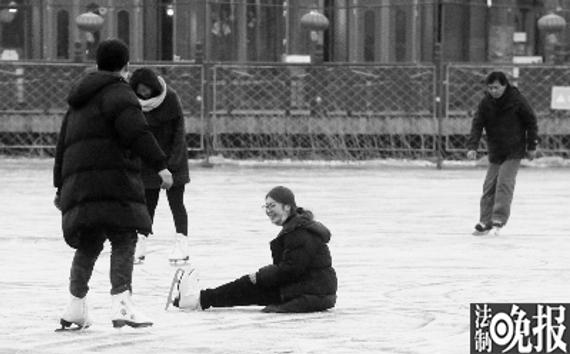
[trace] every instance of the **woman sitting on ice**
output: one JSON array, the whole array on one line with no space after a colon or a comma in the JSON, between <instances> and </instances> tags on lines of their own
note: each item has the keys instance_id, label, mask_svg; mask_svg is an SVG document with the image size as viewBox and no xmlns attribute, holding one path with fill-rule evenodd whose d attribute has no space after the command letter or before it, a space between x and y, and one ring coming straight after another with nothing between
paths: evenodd
<instances>
[{"instance_id":1,"label":"woman sitting on ice","mask_svg":"<svg viewBox=\"0 0 570 354\"><path fill-rule=\"evenodd\" d=\"M334 307L336 300L337 280L328 245L331 235L330 231L321 223L314 220L312 212L296 206L294 194L290 189L278 185L266 195L264 209L271 222L283 227L276 238L269 243L274 263L263 267L258 271L212 289L200 290L196 269L178 270L169 295L168 302L181 309L191 310L206 309L212 307L227 307L253 305L263 305L263 312L306 312L321 311ZM172 288L176 289L173 296Z\"/></svg>"}]
</instances>

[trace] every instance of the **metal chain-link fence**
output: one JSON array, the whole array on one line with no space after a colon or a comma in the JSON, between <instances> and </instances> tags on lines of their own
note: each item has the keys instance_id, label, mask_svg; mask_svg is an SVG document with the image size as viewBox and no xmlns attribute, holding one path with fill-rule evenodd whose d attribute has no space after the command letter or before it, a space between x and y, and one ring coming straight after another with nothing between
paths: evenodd
<instances>
[{"instance_id":1,"label":"metal chain-link fence","mask_svg":"<svg viewBox=\"0 0 570 354\"><path fill-rule=\"evenodd\" d=\"M0 144L0 152L7 154L34 153L43 153L52 154L56 143L61 121L67 107L66 101L70 88L81 76L94 69L93 65L66 63L40 63L8 62L0 64ZM186 121L188 149L203 150L204 125L203 118L202 87L203 75L202 66L180 65L152 65L144 65L153 68L159 75L163 76L168 83L179 95ZM139 65L133 65L130 70L135 70Z\"/></svg>"},{"instance_id":2,"label":"metal chain-link fence","mask_svg":"<svg viewBox=\"0 0 570 354\"><path fill-rule=\"evenodd\" d=\"M280 64L254 65L190 64L182 63L156 64L144 64L158 72L179 95L185 113L188 148L197 155L221 154L228 157L243 158L337 159L344 160L390 157L405 158L463 158L465 145L473 115L485 88L484 79L492 70L503 70L529 100L539 119L540 149L543 155L567 157L570 150L570 111L551 110L550 105L552 86L565 86L570 80L570 72L566 67L529 65L521 66L505 65L500 67L489 65L447 64L438 80L434 65L290 65ZM67 107L66 98L72 84L89 70L93 70L93 65L61 63L0 62L0 151L5 154L32 153L52 154L62 117ZM435 102L438 82L443 85L443 114L436 116ZM132 65L132 71L143 64Z\"/></svg>"},{"instance_id":3,"label":"metal chain-link fence","mask_svg":"<svg viewBox=\"0 0 570 354\"><path fill-rule=\"evenodd\" d=\"M315 157L341 159L366 158L388 156L421 156L434 155L435 149L436 122L434 115L434 97L435 71L433 66L412 65L370 66L228 66L215 66L213 76L214 98L212 120L213 147L215 151L242 157L249 156L272 158L310 158Z\"/></svg>"}]
</instances>

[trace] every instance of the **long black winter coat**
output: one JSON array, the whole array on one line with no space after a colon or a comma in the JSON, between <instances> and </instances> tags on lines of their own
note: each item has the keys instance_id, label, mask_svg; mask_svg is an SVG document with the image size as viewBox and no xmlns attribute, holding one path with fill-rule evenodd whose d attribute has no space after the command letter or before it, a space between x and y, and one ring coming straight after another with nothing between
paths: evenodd
<instances>
[{"instance_id":1,"label":"long black winter coat","mask_svg":"<svg viewBox=\"0 0 570 354\"><path fill-rule=\"evenodd\" d=\"M71 90L67 100L70 107L63 121L57 145L54 169L54 185L60 193L60 205L62 213L62 227L66 242L72 247L76 247L84 229L131 230L147 233L151 231L151 221L145 201L145 193L140 174L140 156L158 171L166 167L165 156L151 133L134 92L124 79L110 72L96 71L85 76Z\"/></svg>"},{"instance_id":2,"label":"long black winter coat","mask_svg":"<svg viewBox=\"0 0 570 354\"><path fill-rule=\"evenodd\" d=\"M179 100L176 93L172 89L168 88L164 101L159 106L152 110L144 113L151 130L158 142L160 146L167 156L167 166L173 176L174 186L185 184L190 181L189 176L187 146L185 138L185 124L183 115ZM143 163L142 168L142 177L146 188L160 188L161 182L160 178L149 164Z\"/></svg>"},{"instance_id":3,"label":"long black winter coat","mask_svg":"<svg viewBox=\"0 0 570 354\"><path fill-rule=\"evenodd\" d=\"M508 159L522 159L525 155L527 150L535 150L538 142L538 129L536 116L527 101L515 86L508 85L504 93L499 99L495 99L487 93L480 103L472 123L470 135L467 145L468 150L477 150L483 129L486 130L489 160L493 163L501 163Z\"/></svg>"},{"instance_id":4,"label":"long black winter coat","mask_svg":"<svg viewBox=\"0 0 570 354\"><path fill-rule=\"evenodd\" d=\"M336 295L337 287L337 279L328 245L331 237L330 231L322 224L314 220L311 213L298 208L296 213L286 221L277 237L270 242L273 264L262 268L256 273L257 282L260 286L268 288L279 288L282 299L286 301L305 295Z\"/></svg>"}]
</instances>

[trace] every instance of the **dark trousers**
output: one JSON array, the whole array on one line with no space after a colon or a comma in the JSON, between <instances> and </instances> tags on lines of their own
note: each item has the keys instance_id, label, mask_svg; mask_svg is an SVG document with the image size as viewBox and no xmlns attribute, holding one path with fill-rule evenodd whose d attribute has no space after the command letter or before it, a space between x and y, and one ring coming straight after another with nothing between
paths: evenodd
<instances>
[{"instance_id":1,"label":"dark trousers","mask_svg":"<svg viewBox=\"0 0 570 354\"><path fill-rule=\"evenodd\" d=\"M200 292L200 301L202 309L206 309L210 307L227 307L253 305L268 305L277 304L282 302L278 289L266 289L254 284L250 280L248 275L242 277L213 289L205 289Z\"/></svg>"},{"instance_id":2,"label":"dark trousers","mask_svg":"<svg viewBox=\"0 0 570 354\"><path fill-rule=\"evenodd\" d=\"M103 249L105 240L109 239L111 246L110 268L111 294L113 295L121 293L127 290L131 290L134 254L137 240L137 233L134 231L122 231L118 232L97 230L92 230L88 231L84 231L80 238L80 242L79 246L76 250L72 263L70 274L70 284L69 288L72 295L79 298L84 298L89 289L88 284L92 274L95 262Z\"/></svg>"},{"instance_id":3,"label":"dark trousers","mask_svg":"<svg viewBox=\"0 0 570 354\"><path fill-rule=\"evenodd\" d=\"M515 186L517 173L520 165L520 159L509 159L499 164L495 163L490 163L488 168L483 187L483 193L480 202L480 222L487 224L495 223L506 224L510 216L510 212Z\"/></svg>"},{"instance_id":4,"label":"dark trousers","mask_svg":"<svg viewBox=\"0 0 570 354\"><path fill-rule=\"evenodd\" d=\"M166 191L168 201L175 225L176 232L184 235L188 235L188 218L186 209L183 200L185 185L183 184L172 187ZM160 189L146 189L146 201L148 210L152 220L154 220L155 210L159 199Z\"/></svg>"}]
</instances>

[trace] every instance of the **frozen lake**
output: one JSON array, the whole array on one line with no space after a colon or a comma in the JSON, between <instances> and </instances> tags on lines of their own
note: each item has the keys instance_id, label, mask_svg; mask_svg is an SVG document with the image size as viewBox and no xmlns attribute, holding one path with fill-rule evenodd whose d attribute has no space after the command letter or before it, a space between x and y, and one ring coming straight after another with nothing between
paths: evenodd
<instances>
[{"instance_id":1,"label":"frozen lake","mask_svg":"<svg viewBox=\"0 0 570 354\"><path fill-rule=\"evenodd\" d=\"M0 158L0 216L2 228L0 235L0 353L423 353L460 354L469 352L469 304L473 302L570 302L569 230L570 168L522 168L519 172L510 222L498 238L470 236L478 217L478 205L485 169L476 167L447 168L370 166L366 167L295 167L217 166L209 170L193 164L185 198L189 213L192 263L200 270L202 286L214 286L251 272L271 261L268 243L280 230L270 223L260 207L269 188L282 183L294 191L299 205L311 210L332 232L331 251L339 279L338 303L332 311L313 314L263 314L258 307L207 310L202 312L163 311L165 299L174 269L166 259L175 229L163 192L157 209L155 234L150 240L146 264L134 267L134 303L156 322L153 327L138 330L112 328L110 317L109 250L108 243L95 268L88 297L93 326L82 332L53 333L68 299L68 277L73 251L61 238L59 211L53 207L52 160Z\"/></svg>"}]
</instances>

